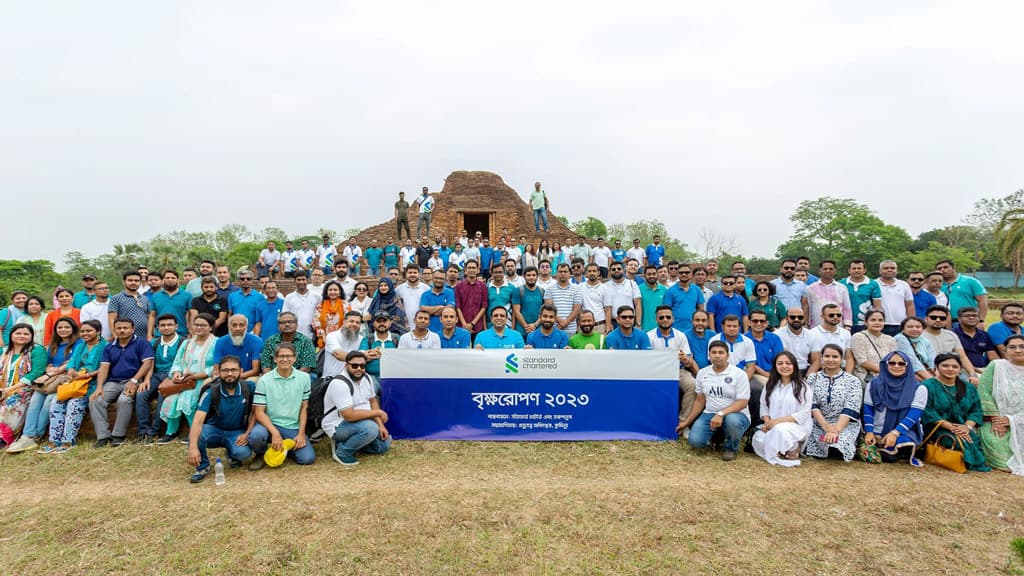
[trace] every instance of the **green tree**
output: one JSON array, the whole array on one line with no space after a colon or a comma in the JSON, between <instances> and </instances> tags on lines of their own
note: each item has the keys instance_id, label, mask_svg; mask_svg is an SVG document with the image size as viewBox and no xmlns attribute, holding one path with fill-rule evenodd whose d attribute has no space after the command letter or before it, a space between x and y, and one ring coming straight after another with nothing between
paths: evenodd
<instances>
[{"instance_id":1,"label":"green tree","mask_svg":"<svg viewBox=\"0 0 1024 576\"><path fill-rule=\"evenodd\" d=\"M901 269L906 273L913 271L926 272L934 270L936 263L941 260L948 259L954 262L958 270L966 270L973 271L978 269L982 264L974 258L972 253L963 248L949 246L936 241L931 241L926 248L916 251L908 251L895 258L898 262Z\"/></svg>"},{"instance_id":2,"label":"green tree","mask_svg":"<svg viewBox=\"0 0 1024 576\"><path fill-rule=\"evenodd\" d=\"M642 247L651 243L655 235L660 236L665 249L667 259L688 262L696 259L697 255L688 249L685 243L671 236L663 223L658 220L641 220L636 222L625 224L613 224L607 227L607 238L611 243L615 240L621 240L626 247L631 247L633 238L640 239Z\"/></svg>"},{"instance_id":3,"label":"green tree","mask_svg":"<svg viewBox=\"0 0 1024 576\"><path fill-rule=\"evenodd\" d=\"M608 234L607 227L603 221L592 216L588 216L586 219L577 221L572 224L572 229L575 234L585 236L589 239L600 237L607 237Z\"/></svg>"},{"instance_id":4,"label":"green tree","mask_svg":"<svg viewBox=\"0 0 1024 576\"><path fill-rule=\"evenodd\" d=\"M1019 284L1020 278L1024 269L1024 208L1016 208L1005 213L998 222L995 231L995 235L999 252L1004 262L1013 271L1015 279L1015 287Z\"/></svg>"},{"instance_id":5,"label":"green tree","mask_svg":"<svg viewBox=\"0 0 1024 576\"><path fill-rule=\"evenodd\" d=\"M905 252L911 241L910 236L900 227L885 223L866 206L851 199L840 199L825 197L801 202L790 218L794 232L786 242L778 247L777 254L779 258L806 255L814 262L828 258L843 263L855 258L864 259L871 270L883 260Z\"/></svg>"},{"instance_id":6,"label":"green tree","mask_svg":"<svg viewBox=\"0 0 1024 576\"><path fill-rule=\"evenodd\" d=\"M6 305L9 301L11 293L16 289L24 290L30 294L41 296L48 303L54 288L64 282L63 276L54 270L54 264L47 260L30 260L26 261L14 260L0 260L0 304Z\"/></svg>"},{"instance_id":7,"label":"green tree","mask_svg":"<svg viewBox=\"0 0 1024 576\"><path fill-rule=\"evenodd\" d=\"M963 220L967 225L975 228L983 235L994 235L1004 215L1011 211L1024 208L1024 189L1020 189L1013 193L999 198L983 198L975 203L972 212Z\"/></svg>"}]
</instances>

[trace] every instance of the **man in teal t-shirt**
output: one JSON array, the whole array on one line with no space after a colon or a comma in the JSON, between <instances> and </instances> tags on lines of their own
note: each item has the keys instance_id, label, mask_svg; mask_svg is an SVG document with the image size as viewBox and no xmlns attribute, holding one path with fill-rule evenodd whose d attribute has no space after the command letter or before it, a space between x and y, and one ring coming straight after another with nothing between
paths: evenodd
<instances>
[{"instance_id":1,"label":"man in teal t-shirt","mask_svg":"<svg viewBox=\"0 0 1024 576\"><path fill-rule=\"evenodd\" d=\"M975 278L957 273L954 263L950 260L942 260L936 264L936 270L942 274L943 281L942 292L946 294L949 300L949 308L951 317L956 318L961 307L976 307L979 311L979 316L983 323L988 311L987 292L982 283Z\"/></svg>"}]
</instances>

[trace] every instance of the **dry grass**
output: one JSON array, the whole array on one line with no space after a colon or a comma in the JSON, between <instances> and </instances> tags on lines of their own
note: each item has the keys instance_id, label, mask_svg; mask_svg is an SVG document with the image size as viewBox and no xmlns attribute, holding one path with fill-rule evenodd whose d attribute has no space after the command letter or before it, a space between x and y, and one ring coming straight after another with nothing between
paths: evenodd
<instances>
[{"instance_id":1,"label":"dry grass","mask_svg":"<svg viewBox=\"0 0 1024 576\"><path fill-rule=\"evenodd\" d=\"M227 486L189 485L183 446L94 450L86 445L65 456L10 455L0 459L4 529L0 544L0 571L5 574L665 574L979 574L1014 573L1009 542L1024 535L1024 479L1000 473L958 475L935 468L916 470L908 466L808 461L795 470L772 467L747 453L731 464L673 443L485 443L399 442L388 456L363 457L361 466L347 470L331 461L322 442L315 466L228 472Z\"/></svg>"}]
</instances>

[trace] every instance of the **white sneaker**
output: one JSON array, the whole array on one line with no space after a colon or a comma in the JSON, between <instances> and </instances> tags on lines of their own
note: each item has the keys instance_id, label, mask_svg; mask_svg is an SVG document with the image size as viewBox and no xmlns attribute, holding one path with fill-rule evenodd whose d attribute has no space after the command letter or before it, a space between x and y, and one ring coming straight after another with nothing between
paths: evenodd
<instances>
[{"instance_id":1,"label":"white sneaker","mask_svg":"<svg viewBox=\"0 0 1024 576\"><path fill-rule=\"evenodd\" d=\"M6 450L7 453L18 453L35 449L39 446L34 439L23 434L19 439L9 446Z\"/></svg>"}]
</instances>

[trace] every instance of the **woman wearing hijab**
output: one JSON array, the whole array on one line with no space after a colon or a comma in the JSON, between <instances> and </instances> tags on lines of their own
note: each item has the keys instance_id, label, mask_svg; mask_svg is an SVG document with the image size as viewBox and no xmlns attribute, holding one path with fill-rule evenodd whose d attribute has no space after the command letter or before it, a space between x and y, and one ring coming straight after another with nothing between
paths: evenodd
<instances>
[{"instance_id":1,"label":"woman wearing hijab","mask_svg":"<svg viewBox=\"0 0 1024 576\"><path fill-rule=\"evenodd\" d=\"M920 420L928 401L928 389L918 382L911 370L912 358L904 352L897 350L886 355L880 367L880 373L867 385L863 403L864 443L869 446L877 446L883 461L892 462L905 459L913 466L922 467L923 463L914 456L914 450L923 438Z\"/></svg>"},{"instance_id":2,"label":"woman wearing hijab","mask_svg":"<svg viewBox=\"0 0 1024 576\"><path fill-rule=\"evenodd\" d=\"M986 472L992 470L986 463L979 436L975 429L982 421L982 410L980 398L975 386L968 383L961 377L962 364L959 354L939 354L935 359L936 377L927 380L922 384L928 389L928 402L922 418L926 437L936 428L931 438L943 446L959 450L962 444L964 462L969 470Z\"/></svg>"},{"instance_id":3,"label":"woman wearing hijab","mask_svg":"<svg viewBox=\"0 0 1024 576\"><path fill-rule=\"evenodd\" d=\"M383 312L387 314L391 317L391 332L400 335L408 331L407 320L403 302L397 295L394 289L394 283L389 277L383 277L378 286L377 292L372 301L369 308L369 313L371 317L375 316L378 312Z\"/></svg>"},{"instance_id":4,"label":"woman wearing hijab","mask_svg":"<svg viewBox=\"0 0 1024 576\"><path fill-rule=\"evenodd\" d=\"M983 423L980 430L981 443L988 465L998 470L1024 476L1024 336L1012 335L1005 341L1006 359L993 361L986 367L978 385L983 413Z\"/></svg>"}]
</instances>

